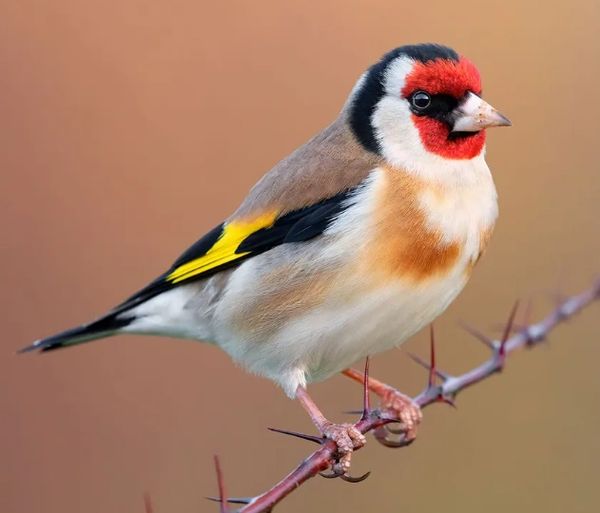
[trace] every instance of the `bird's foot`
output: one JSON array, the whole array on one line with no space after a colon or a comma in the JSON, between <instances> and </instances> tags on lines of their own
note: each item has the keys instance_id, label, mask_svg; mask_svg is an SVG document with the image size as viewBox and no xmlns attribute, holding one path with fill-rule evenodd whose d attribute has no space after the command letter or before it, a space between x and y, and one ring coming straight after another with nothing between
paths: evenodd
<instances>
[{"instance_id":1,"label":"bird's foot","mask_svg":"<svg viewBox=\"0 0 600 513\"><path fill-rule=\"evenodd\" d=\"M332 468L333 475L339 476L348 474L351 464L351 459L353 451L364 446L366 442L365 436L351 423L335 424L328 421L319 426L322 436L333 441L337 447L337 459Z\"/></svg>"},{"instance_id":2,"label":"bird's foot","mask_svg":"<svg viewBox=\"0 0 600 513\"><path fill-rule=\"evenodd\" d=\"M299 386L296 391L296 397L309 415L312 421L321 434L324 440L332 440L336 445L336 451L333 455L331 467L331 474L321 473L322 477L332 478L339 477L345 481L354 482L359 482L367 478L369 473L359 477L353 477L349 475L352 455L355 450L364 446L366 442L365 437L355 425L347 423L339 424L329 421L322 413L303 387Z\"/></svg>"},{"instance_id":3,"label":"bird's foot","mask_svg":"<svg viewBox=\"0 0 600 513\"><path fill-rule=\"evenodd\" d=\"M381 410L383 414L398 421L400 425L398 430L388 427L386 431L393 434L400 434L402 437L400 441L394 442L403 445L407 445L411 443L416 439L418 426L422 420L422 411L419 405L414 402L411 398L391 387L387 386L382 391L380 396L381 400ZM376 433L378 441L382 441Z\"/></svg>"},{"instance_id":4,"label":"bird's foot","mask_svg":"<svg viewBox=\"0 0 600 513\"><path fill-rule=\"evenodd\" d=\"M399 427L393 427L389 424L382 426L374 431L375 438L384 445L391 447L401 447L410 444L415 440L418 426L422 419L421 408L409 397L403 394L394 388L380 381L354 369L343 370L342 374L364 385L366 379L368 389L379 397L381 401L380 409L383 416L388 419L398 423Z\"/></svg>"}]
</instances>

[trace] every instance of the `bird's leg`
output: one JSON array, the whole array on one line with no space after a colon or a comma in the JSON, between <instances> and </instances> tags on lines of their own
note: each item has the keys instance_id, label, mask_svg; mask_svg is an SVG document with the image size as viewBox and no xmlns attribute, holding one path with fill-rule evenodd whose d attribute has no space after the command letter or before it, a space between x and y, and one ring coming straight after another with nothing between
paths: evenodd
<instances>
[{"instance_id":1,"label":"bird's leg","mask_svg":"<svg viewBox=\"0 0 600 513\"><path fill-rule=\"evenodd\" d=\"M369 390L376 394L381 399L381 409L384 413L392 416L401 423L403 436L402 445L406 445L412 442L416 438L417 428L422 419L422 412L420 407L409 397L401 393L393 387L369 376L367 385ZM364 384L364 373L352 368L342 371L342 374L360 383ZM378 441L382 441L378 436Z\"/></svg>"},{"instance_id":2,"label":"bird's leg","mask_svg":"<svg viewBox=\"0 0 600 513\"><path fill-rule=\"evenodd\" d=\"M357 449L363 446L366 442L365 436L352 424L347 423L339 424L333 423L326 418L308 394L304 387L299 386L296 391L296 397L302 406L309 415L312 421L322 435L322 436L335 442L337 446L337 450L339 458L332 468L334 474L342 475L346 475L350 468L352 452Z\"/></svg>"}]
</instances>

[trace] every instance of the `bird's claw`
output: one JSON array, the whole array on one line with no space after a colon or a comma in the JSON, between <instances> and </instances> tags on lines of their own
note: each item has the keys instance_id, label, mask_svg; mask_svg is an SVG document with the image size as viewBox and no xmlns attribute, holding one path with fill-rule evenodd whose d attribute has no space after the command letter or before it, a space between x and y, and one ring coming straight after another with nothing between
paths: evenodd
<instances>
[{"instance_id":1,"label":"bird's claw","mask_svg":"<svg viewBox=\"0 0 600 513\"><path fill-rule=\"evenodd\" d=\"M324 472L320 472L319 475L327 479L339 478L347 482L352 483L358 483L363 481L370 476L371 472L369 471L362 475L357 477L351 476L347 474L340 473L333 471L329 473Z\"/></svg>"},{"instance_id":2,"label":"bird's claw","mask_svg":"<svg viewBox=\"0 0 600 513\"><path fill-rule=\"evenodd\" d=\"M347 475L350 469L352 453L356 449L363 447L366 442L366 438L354 425L346 423L342 424L328 423L320 428L324 438L331 440L337 445L336 455L336 459L332 466L332 474L327 474L323 477L345 477L347 481L355 482L354 479L362 480L369 476L361 476L361 478L353 478Z\"/></svg>"},{"instance_id":3,"label":"bird's claw","mask_svg":"<svg viewBox=\"0 0 600 513\"><path fill-rule=\"evenodd\" d=\"M404 430L401 429L397 430L391 428L387 425L375 429L373 433L376 440L381 444L389 448L399 448L409 446L415 439L407 439Z\"/></svg>"},{"instance_id":4,"label":"bird's claw","mask_svg":"<svg viewBox=\"0 0 600 513\"><path fill-rule=\"evenodd\" d=\"M383 414L390 419L396 420L399 424L399 428L394 428L386 426L375 431L375 438L381 443L390 447L399 447L408 445L415 440L417 433L417 429L422 419L422 412L420 407L409 397L390 387L381 397L381 409ZM387 437L389 434L402 436L397 440L393 440Z\"/></svg>"}]
</instances>

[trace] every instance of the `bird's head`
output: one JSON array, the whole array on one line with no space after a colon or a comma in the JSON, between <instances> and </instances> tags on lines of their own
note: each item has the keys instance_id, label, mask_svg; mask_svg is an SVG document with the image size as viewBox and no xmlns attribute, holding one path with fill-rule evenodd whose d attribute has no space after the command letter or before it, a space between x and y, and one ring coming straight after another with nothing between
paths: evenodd
<instances>
[{"instance_id":1,"label":"bird's head","mask_svg":"<svg viewBox=\"0 0 600 513\"><path fill-rule=\"evenodd\" d=\"M352 93L348 106L348 121L356 137L367 150L378 154L391 163L409 168L419 168L428 163L471 160L483 154L485 143L485 128L497 126L510 126L510 121L481 98L481 78L474 64L451 49L444 46L432 44L422 44L400 47L388 53L359 79Z\"/></svg>"}]
</instances>

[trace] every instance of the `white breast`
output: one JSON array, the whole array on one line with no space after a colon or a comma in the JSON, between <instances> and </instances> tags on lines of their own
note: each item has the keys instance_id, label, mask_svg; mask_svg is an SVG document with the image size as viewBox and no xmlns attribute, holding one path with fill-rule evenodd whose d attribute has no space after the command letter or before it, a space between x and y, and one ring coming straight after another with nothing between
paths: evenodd
<instances>
[{"instance_id":1,"label":"white breast","mask_svg":"<svg viewBox=\"0 0 600 513\"><path fill-rule=\"evenodd\" d=\"M436 193L435 189L427 189L421 194L420 202L430 228L442 234L447 242L462 241L464 257L472 261L478 257L480 251L481 235L493 227L498 215L497 195L491 174L484 160L477 161L477 167L473 169L468 168L462 171L471 175L462 183L447 183L440 186L442 194Z\"/></svg>"}]
</instances>

